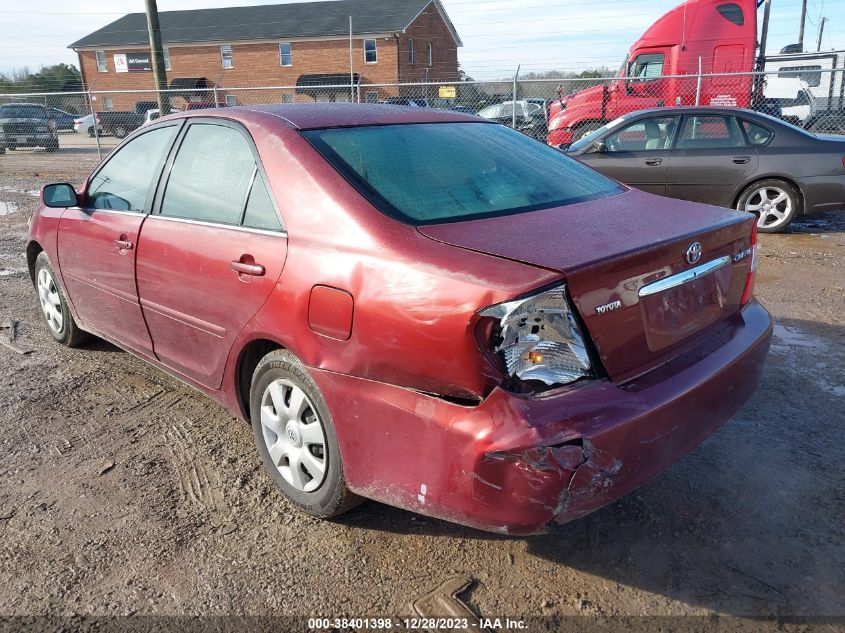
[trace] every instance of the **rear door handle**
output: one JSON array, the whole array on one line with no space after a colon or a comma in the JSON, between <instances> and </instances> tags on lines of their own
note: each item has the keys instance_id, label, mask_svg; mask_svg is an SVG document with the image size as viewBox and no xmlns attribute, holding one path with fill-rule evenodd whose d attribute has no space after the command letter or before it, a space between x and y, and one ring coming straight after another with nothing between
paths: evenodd
<instances>
[{"instance_id":1,"label":"rear door handle","mask_svg":"<svg viewBox=\"0 0 845 633\"><path fill-rule=\"evenodd\" d=\"M750 161L752 159L748 156L736 156L738 157L733 157L733 162L736 164L748 164Z\"/></svg>"},{"instance_id":2,"label":"rear door handle","mask_svg":"<svg viewBox=\"0 0 845 633\"><path fill-rule=\"evenodd\" d=\"M662 164L663 160L662 158L648 158L650 159L645 159L645 164L649 166L658 166Z\"/></svg>"},{"instance_id":3,"label":"rear door handle","mask_svg":"<svg viewBox=\"0 0 845 633\"><path fill-rule=\"evenodd\" d=\"M263 265L246 263L239 261L232 261L230 264L230 268L234 271L240 274L244 274L254 276L263 276L265 273L265 269Z\"/></svg>"}]
</instances>

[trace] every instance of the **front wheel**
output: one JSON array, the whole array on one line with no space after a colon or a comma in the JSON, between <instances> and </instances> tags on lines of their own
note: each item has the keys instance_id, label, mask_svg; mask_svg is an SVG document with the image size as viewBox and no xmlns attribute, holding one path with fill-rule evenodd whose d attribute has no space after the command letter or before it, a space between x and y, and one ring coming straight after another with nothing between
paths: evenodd
<instances>
[{"instance_id":1,"label":"front wheel","mask_svg":"<svg viewBox=\"0 0 845 633\"><path fill-rule=\"evenodd\" d=\"M737 204L737 209L746 211L757 215L757 227L760 232L775 233L783 231L792 221L796 217L800 198L798 193L794 187L788 183L777 179L768 179L751 185L742 192Z\"/></svg>"},{"instance_id":2,"label":"front wheel","mask_svg":"<svg viewBox=\"0 0 845 633\"><path fill-rule=\"evenodd\" d=\"M46 254L42 252L37 256L35 268L36 287L42 312L49 331L55 340L68 347L76 347L82 343L88 338L88 334L79 328L69 310L67 302Z\"/></svg>"},{"instance_id":3,"label":"front wheel","mask_svg":"<svg viewBox=\"0 0 845 633\"><path fill-rule=\"evenodd\" d=\"M277 350L264 357L254 371L250 392L250 417L256 442L262 461L270 476L290 501L302 511L319 518L329 518L339 515L361 502L345 485L342 462L333 422L323 396L299 360L289 351Z\"/></svg>"},{"instance_id":4,"label":"front wheel","mask_svg":"<svg viewBox=\"0 0 845 633\"><path fill-rule=\"evenodd\" d=\"M122 139L126 137L128 133L128 130L123 126L117 126L114 130L114 136L119 139Z\"/></svg>"}]
</instances>

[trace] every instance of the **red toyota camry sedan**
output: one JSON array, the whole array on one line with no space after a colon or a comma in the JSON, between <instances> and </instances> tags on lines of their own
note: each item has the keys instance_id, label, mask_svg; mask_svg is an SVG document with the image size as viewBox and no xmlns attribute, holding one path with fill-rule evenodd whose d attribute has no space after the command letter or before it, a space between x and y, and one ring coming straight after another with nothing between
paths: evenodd
<instances>
[{"instance_id":1,"label":"red toyota camry sedan","mask_svg":"<svg viewBox=\"0 0 845 633\"><path fill-rule=\"evenodd\" d=\"M546 146L503 126L463 114L378 105L313 104L195 111L169 116L139 130L111 153L78 190L67 184L47 185L31 227L26 256L47 326L56 341L73 347L94 333L203 391L252 425L260 456L269 474L295 506L319 518L338 515L365 497L486 530L525 534L583 516L635 488L695 447L734 413L757 387L772 332L771 316L753 298L757 250L754 216L633 191Z\"/></svg>"}]
</instances>

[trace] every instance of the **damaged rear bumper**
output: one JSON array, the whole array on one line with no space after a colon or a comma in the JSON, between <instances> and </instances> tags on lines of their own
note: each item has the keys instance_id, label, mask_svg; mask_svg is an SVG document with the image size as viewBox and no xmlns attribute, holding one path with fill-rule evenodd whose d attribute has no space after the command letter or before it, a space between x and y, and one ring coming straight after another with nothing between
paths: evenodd
<instances>
[{"instance_id":1,"label":"damaged rear bumper","mask_svg":"<svg viewBox=\"0 0 845 633\"><path fill-rule=\"evenodd\" d=\"M468 407L407 389L313 369L311 374L320 387L335 421L348 487L363 496L425 514L491 531L516 534L540 533L551 522L577 519L624 495L686 454L726 421L755 391L769 346L773 322L766 310L754 301L705 342L645 376L621 386L604 380L577 384L566 390L534 398L518 397L498 389L478 406Z\"/></svg>"}]
</instances>

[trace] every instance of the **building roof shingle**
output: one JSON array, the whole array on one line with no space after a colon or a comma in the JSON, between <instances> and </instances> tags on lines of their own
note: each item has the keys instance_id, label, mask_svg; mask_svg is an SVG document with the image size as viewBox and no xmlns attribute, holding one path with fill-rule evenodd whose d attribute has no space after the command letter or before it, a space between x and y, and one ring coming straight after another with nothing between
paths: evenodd
<instances>
[{"instance_id":1,"label":"building roof shingle","mask_svg":"<svg viewBox=\"0 0 845 633\"><path fill-rule=\"evenodd\" d=\"M159 12L162 40L166 44L208 42L221 42L338 36L348 35L351 15L353 35L401 32L430 4L434 1L452 31L459 46L460 41L438 0L323 0L313 2ZM145 13L131 13L70 44L69 49L97 46L149 46Z\"/></svg>"}]
</instances>

